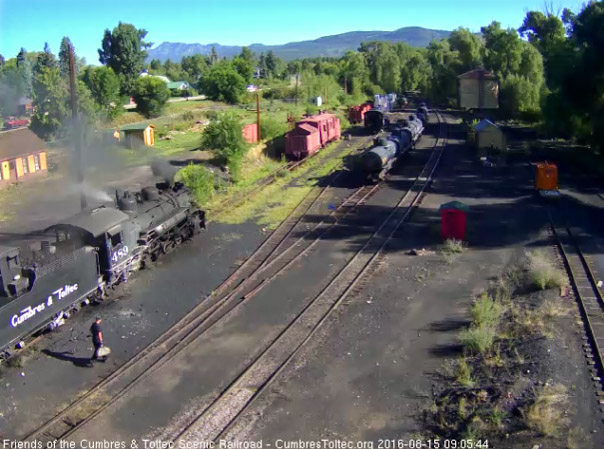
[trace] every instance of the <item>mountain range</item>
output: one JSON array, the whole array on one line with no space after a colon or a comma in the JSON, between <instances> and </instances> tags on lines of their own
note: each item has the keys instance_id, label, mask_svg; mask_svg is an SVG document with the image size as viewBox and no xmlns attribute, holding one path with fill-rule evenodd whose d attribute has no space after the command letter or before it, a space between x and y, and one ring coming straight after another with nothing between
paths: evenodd
<instances>
[{"instance_id":1,"label":"mountain range","mask_svg":"<svg viewBox=\"0 0 604 449\"><path fill-rule=\"evenodd\" d=\"M450 31L428 29L420 27L405 27L394 31L356 31L323 37L313 40L286 43L282 45L274 45L252 44L248 46L254 53L258 54L272 50L275 55L286 61L301 58L325 56L330 57L340 57L350 50L357 50L362 42L374 41L403 42L415 47L426 47L430 41L448 37ZM194 44L163 42L155 48L148 50L148 60L157 59L164 62L168 59L179 62L183 56L190 56L196 54L209 55L213 45L219 57L230 58L240 53L242 46L224 46L217 43L207 44Z\"/></svg>"}]
</instances>

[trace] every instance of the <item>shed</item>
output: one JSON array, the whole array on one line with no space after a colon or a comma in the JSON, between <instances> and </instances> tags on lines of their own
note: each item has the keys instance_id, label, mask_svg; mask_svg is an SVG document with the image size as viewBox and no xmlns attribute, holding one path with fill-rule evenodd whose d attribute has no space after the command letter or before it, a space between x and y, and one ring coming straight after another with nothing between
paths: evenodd
<instances>
[{"instance_id":1,"label":"shed","mask_svg":"<svg viewBox=\"0 0 604 449\"><path fill-rule=\"evenodd\" d=\"M506 142L505 135L497 125L486 119L485 119L474 126L476 144L478 148L487 148L505 150L506 148Z\"/></svg>"},{"instance_id":2,"label":"shed","mask_svg":"<svg viewBox=\"0 0 604 449\"><path fill-rule=\"evenodd\" d=\"M144 146L154 146L154 132L155 126L151 124L134 124L132 125L127 125L121 128L124 135L124 142L125 146L131 149L136 149L141 148Z\"/></svg>"},{"instance_id":3,"label":"shed","mask_svg":"<svg viewBox=\"0 0 604 449\"><path fill-rule=\"evenodd\" d=\"M45 142L28 128L19 128L17 129L0 132L0 186L33 178L47 173L47 150Z\"/></svg>"},{"instance_id":4,"label":"shed","mask_svg":"<svg viewBox=\"0 0 604 449\"><path fill-rule=\"evenodd\" d=\"M257 125L256 123L246 124L242 129L242 134L245 140L249 143L254 143L258 142L258 138Z\"/></svg>"},{"instance_id":5,"label":"shed","mask_svg":"<svg viewBox=\"0 0 604 449\"><path fill-rule=\"evenodd\" d=\"M458 107L466 109L499 109L499 84L496 76L484 69L475 69L462 74L457 77L458 85Z\"/></svg>"}]
</instances>

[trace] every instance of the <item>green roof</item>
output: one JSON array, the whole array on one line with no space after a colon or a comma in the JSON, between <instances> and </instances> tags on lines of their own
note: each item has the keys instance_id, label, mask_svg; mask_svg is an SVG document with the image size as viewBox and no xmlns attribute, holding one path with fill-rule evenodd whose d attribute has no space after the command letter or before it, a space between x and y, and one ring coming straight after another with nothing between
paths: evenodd
<instances>
[{"instance_id":1,"label":"green roof","mask_svg":"<svg viewBox=\"0 0 604 449\"><path fill-rule=\"evenodd\" d=\"M175 81L167 83L167 87L170 89L175 89L179 88L182 84L189 84L185 81Z\"/></svg>"},{"instance_id":2,"label":"green roof","mask_svg":"<svg viewBox=\"0 0 604 449\"><path fill-rule=\"evenodd\" d=\"M458 201L452 201L441 205L439 209L439 211L454 209L465 211L469 211L469 207L465 204Z\"/></svg>"},{"instance_id":3,"label":"green roof","mask_svg":"<svg viewBox=\"0 0 604 449\"><path fill-rule=\"evenodd\" d=\"M126 125L119 129L122 131L129 131L140 130L144 130L149 126L155 126L151 124L132 124L130 125Z\"/></svg>"}]
</instances>

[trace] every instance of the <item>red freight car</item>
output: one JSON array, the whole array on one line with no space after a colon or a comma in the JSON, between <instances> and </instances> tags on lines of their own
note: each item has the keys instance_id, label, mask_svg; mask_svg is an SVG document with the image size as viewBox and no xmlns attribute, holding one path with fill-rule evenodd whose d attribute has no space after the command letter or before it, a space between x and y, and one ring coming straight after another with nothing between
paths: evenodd
<instances>
[{"instance_id":1,"label":"red freight car","mask_svg":"<svg viewBox=\"0 0 604 449\"><path fill-rule=\"evenodd\" d=\"M340 120L334 114L323 113L302 120L296 123L295 129L289 132L286 137L286 154L294 158L298 159L306 157L314 153L331 141L339 139L341 134Z\"/></svg>"},{"instance_id":2,"label":"red freight car","mask_svg":"<svg viewBox=\"0 0 604 449\"><path fill-rule=\"evenodd\" d=\"M373 107L370 103L363 103L363 104L356 106L351 107L349 110L349 121L354 124L359 123L363 123L365 113Z\"/></svg>"},{"instance_id":3,"label":"red freight car","mask_svg":"<svg viewBox=\"0 0 604 449\"><path fill-rule=\"evenodd\" d=\"M4 127L7 129L14 129L22 127L29 126L29 120L25 119L20 120L13 117L9 117L9 119L4 122Z\"/></svg>"}]
</instances>

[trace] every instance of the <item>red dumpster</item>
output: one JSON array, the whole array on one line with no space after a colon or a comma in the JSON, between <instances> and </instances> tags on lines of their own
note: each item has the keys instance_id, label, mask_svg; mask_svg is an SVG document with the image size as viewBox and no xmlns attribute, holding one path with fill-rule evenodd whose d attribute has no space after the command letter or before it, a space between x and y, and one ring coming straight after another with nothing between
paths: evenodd
<instances>
[{"instance_id":1,"label":"red dumpster","mask_svg":"<svg viewBox=\"0 0 604 449\"><path fill-rule=\"evenodd\" d=\"M466 214L468 210L468 206L458 201L455 201L446 203L440 206L439 210L441 211L441 234L443 240L452 239L464 241L466 236Z\"/></svg>"}]
</instances>

